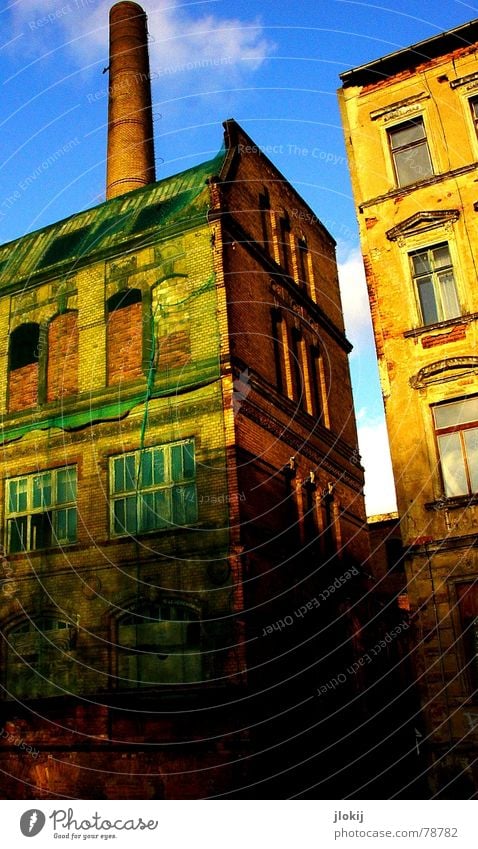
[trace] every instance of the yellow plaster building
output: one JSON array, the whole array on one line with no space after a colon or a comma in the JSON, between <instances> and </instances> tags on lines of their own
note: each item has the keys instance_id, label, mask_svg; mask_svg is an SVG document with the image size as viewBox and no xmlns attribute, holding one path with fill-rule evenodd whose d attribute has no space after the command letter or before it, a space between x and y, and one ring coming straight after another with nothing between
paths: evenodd
<instances>
[{"instance_id":1,"label":"yellow plaster building","mask_svg":"<svg viewBox=\"0 0 478 849\"><path fill-rule=\"evenodd\" d=\"M478 24L477 20L342 74L343 85L339 95L360 232L398 500L414 633L413 662L420 688L424 727L423 743L432 792L459 798L470 795L477 786L478 700L478 563L477 540L478 496L478 306L477 268L478 222Z\"/></svg>"}]
</instances>

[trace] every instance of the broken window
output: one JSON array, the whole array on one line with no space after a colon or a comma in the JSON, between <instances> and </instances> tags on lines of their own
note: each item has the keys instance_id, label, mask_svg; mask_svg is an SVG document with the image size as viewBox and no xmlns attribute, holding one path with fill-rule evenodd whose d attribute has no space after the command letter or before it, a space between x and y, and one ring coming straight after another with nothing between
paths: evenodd
<instances>
[{"instance_id":1,"label":"broken window","mask_svg":"<svg viewBox=\"0 0 478 849\"><path fill-rule=\"evenodd\" d=\"M14 478L7 481L6 491L7 544L9 553L38 550L61 545L75 543L77 536L77 512L76 503L77 481L77 469L73 466Z\"/></svg>"}]
</instances>

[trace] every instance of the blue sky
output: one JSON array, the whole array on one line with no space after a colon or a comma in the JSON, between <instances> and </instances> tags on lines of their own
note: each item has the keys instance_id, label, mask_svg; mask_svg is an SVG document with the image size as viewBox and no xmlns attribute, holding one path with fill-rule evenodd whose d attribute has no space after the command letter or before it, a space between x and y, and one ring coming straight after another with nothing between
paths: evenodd
<instances>
[{"instance_id":1,"label":"blue sky","mask_svg":"<svg viewBox=\"0 0 478 849\"><path fill-rule=\"evenodd\" d=\"M336 97L341 72L478 17L478 5L455 0L439 3L428 0L391 0L386 4L342 0L281 2L274 0L212 0L184 3L173 0L144 0L150 31L158 180L216 154L222 142L222 121L233 116L260 145L269 146L271 159L304 197L336 239L348 336L354 345L351 364L362 457L367 472L366 493L368 513L388 512L395 507L379 386L358 245L358 234ZM104 200L108 76L101 71L108 65L108 10L112 3L101 0L19 0L0 4L0 72L2 88L0 167L0 244ZM54 156L54 165L45 167L47 158Z\"/></svg>"}]
</instances>

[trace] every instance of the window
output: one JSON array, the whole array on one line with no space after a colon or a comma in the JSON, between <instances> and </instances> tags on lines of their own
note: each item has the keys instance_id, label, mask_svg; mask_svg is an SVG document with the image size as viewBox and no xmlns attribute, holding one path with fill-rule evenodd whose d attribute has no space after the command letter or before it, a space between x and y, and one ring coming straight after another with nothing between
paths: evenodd
<instances>
[{"instance_id":1,"label":"window","mask_svg":"<svg viewBox=\"0 0 478 849\"><path fill-rule=\"evenodd\" d=\"M478 96L470 98L469 102L473 121L476 132L478 136Z\"/></svg>"},{"instance_id":2,"label":"window","mask_svg":"<svg viewBox=\"0 0 478 849\"><path fill-rule=\"evenodd\" d=\"M272 242L271 231L271 224L270 201L268 190L265 188L263 193L259 194L259 206L261 226L262 239L264 247L269 253L270 251Z\"/></svg>"},{"instance_id":3,"label":"window","mask_svg":"<svg viewBox=\"0 0 478 849\"><path fill-rule=\"evenodd\" d=\"M77 486L77 467L70 466L65 468L53 470L7 480L6 506L7 526L7 543L9 552L31 551L75 542L77 537L77 510L76 506Z\"/></svg>"},{"instance_id":4,"label":"window","mask_svg":"<svg viewBox=\"0 0 478 849\"><path fill-rule=\"evenodd\" d=\"M14 412L36 406L38 402L39 367L40 345L40 326L36 323L25 323L18 327L11 333L9 343L9 411Z\"/></svg>"},{"instance_id":5,"label":"window","mask_svg":"<svg viewBox=\"0 0 478 849\"><path fill-rule=\"evenodd\" d=\"M312 395L313 413L318 419L322 413L321 387L320 382L321 357L319 349L315 346L312 346L309 348L310 360L310 386Z\"/></svg>"},{"instance_id":6,"label":"window","mask_svg":"<svg viewBox=\"0 0 478 849\"><path fill-rule=\"evenodd\" d=\"M286 274L290 274L290 222L287 213L285 213L284 217L281 217L279 223L279 232L281 266Z\"/></svg>"},{"instance_id":7,"label":"window","mask_svg":"<svg viewBox=\"0 0 478 849\"><path fill-rule=\"evenodd\" d=\"M77 664L75 660L75 648L76 628L68 621L56 619L52 616L25 620L8 633L7 642L7 671L6 682L7 698L28 699L42 697L60 696L77 690Z\"/></svg>"},{"instance_id":8,"label":"window","mask_svg":"<svg viewBox=\"0 0 478 849\"><path fill-rule=\"evenodd\" d=\"M282 393L283 389L283 365L282 342L281 336L282 332L282 318L279 310L273 308L271 312L272 330L273 354L275 370L276 386L279 393Z\"/></svg>"},{"instance_id":9,"label":"window","mask_svg":"<svg viewBox=\"0 0 478 849\"><path fill-rule=\"evenodd\" d=\"M200 650L200 624L198 611L180 599L165 599L161 603L149 602L143 599L139 601L121 617L118 627L118 645L119 649L118 668L119 688L131 688L159 684L177 684L202 680L202 656Z\"/></svg>"},{"instance_id":10,"label":"window","mask_svg":"<svg viewBox=\"0 0 478 849\"><path fill-rule=\"evenodd\" d=\"M299 238L297 241L298 267L298 284L306 290L309 282L308 257L308 248L306 238Z\"/></svg>"},{"instance_id":11,"label":"window","mask_svg":"<svg viewBox=\"0 0 478 849\"><path fill-rule=\"evenodd\" d=\"M293 328L291 332L291 348L292 370L294 378L295 398L299 405L305 406L306 399L305 395L302 365L302 336L299 330Z\"/></svg>"},{"instance_id":12,"label":"window","mask_svg":"<svg viewBox=\"0 0 478 849\"><path fill-rule=\"evenodd\" d=\"M406 186L432 175L433 170L423 123L423 119L419 117L403 123L388 130L388 135L398 186Z\"/></svg>"},{"instance_id":13,"label":"window","mask_svg":"<svg viewBox=\"0 0 478 849\"><path fill-rule=\"evenodd\" d=\"M416 285L423 323L427 325L457 317L461 313L448 244L444 243L409 254L410 255L413 278Z\"/></svg>"},{"instance_id":14,"label":"window","mask_svg":"<svg viewBox=\"0 0 478 849\"><path fill-rule=\"evenodd\" d=\"M185 525L195 522L197 518L197 502L195 478L195 456L193 440L140 450L111 458L112 530L114 535L142 533Z\"/></svg>"},{"instance_id":15,"label":"window","mask_svg":"<svg viewBox=\"0 0 478 849\"><path fill-rule=\"evenodd\" d=\"M455 402L443 404L434 407L433 411L445 493L447 497L453 497L472 494L478 492L478 395Z\"/></svg>"}]
</instances>

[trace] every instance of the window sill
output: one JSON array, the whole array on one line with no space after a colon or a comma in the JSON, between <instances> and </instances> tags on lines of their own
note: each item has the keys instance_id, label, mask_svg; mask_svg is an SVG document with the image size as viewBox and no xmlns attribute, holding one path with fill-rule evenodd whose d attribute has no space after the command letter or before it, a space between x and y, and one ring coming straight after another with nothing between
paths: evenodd
<instances>
[{"instance_id":1,"label":"window sill","mask_svg":"<svg viewBox=\"0 0 478 849\"><path fill-rule=\"evenodd\" d=\"M146 531L142 531L135 534L124 532L126 533L117 534L110 532L109 542L113 543L118 541L127 540L134 542L144 538L149 538L155 535L171 535L176 534L180 531L195 531L204 527L204 523L198 521L187 525L173 525L170 527L165 527Z\"/></svg>"},{"instance_id":2,"label":"window sill","mask_svg":"<svg viewBox=\"0 0 478 849\"><path fill-rule=\"evenodd\" d=\"M70 552L79 546L78 541L73 542L68 542L62 543L56 546L52 546L38 549L15 552L7 552L7 559L10 561L17 561L25 557L29 559L37 555L48 555L61 554L66 549Z\"/></svg>"},{"instance_id":3,"label":"window sill","mask_svg":"<svg viewBox=\"0 0 478 849\"><path fill-rule=\"evenodd\" d=\"M476 494L459 496L448 498L444 496L436 501L425 503L425 509L430 511L432 510L436 511L454 509L458 509L468 507L478 506L478 493L474 493Z\"/></svg>"},{"instance_id":4,"label":"window sill","mask_svg":"<svg viewBox=\"0 0 478 849\"><path fill-rule=\"evenodd\" d=\"M454 178L477 169L478 163L474 162L473 163L451 170L430 176L407 186L399 187L395 186L385 193L370 199L366 200L359 205L359 211L362 215L364 209L389 200L399 196L405 196L417 189L431 185L437 184L445 180Z\"/></svg>"},{"instance_id":5,"label":"window sill","mask_svg":"<svg viewBox=\"0 0 478 849\"><path fill-rule=\"evenodd\" d=\"M467 313L455 318L427 325L420 326L420 327L408 330L403 333L403 338L417 337L434 330L439 330L443 328L452 327L457 325L469 323L478 319L478 313Z\"/></svg>"}]
</instances>

